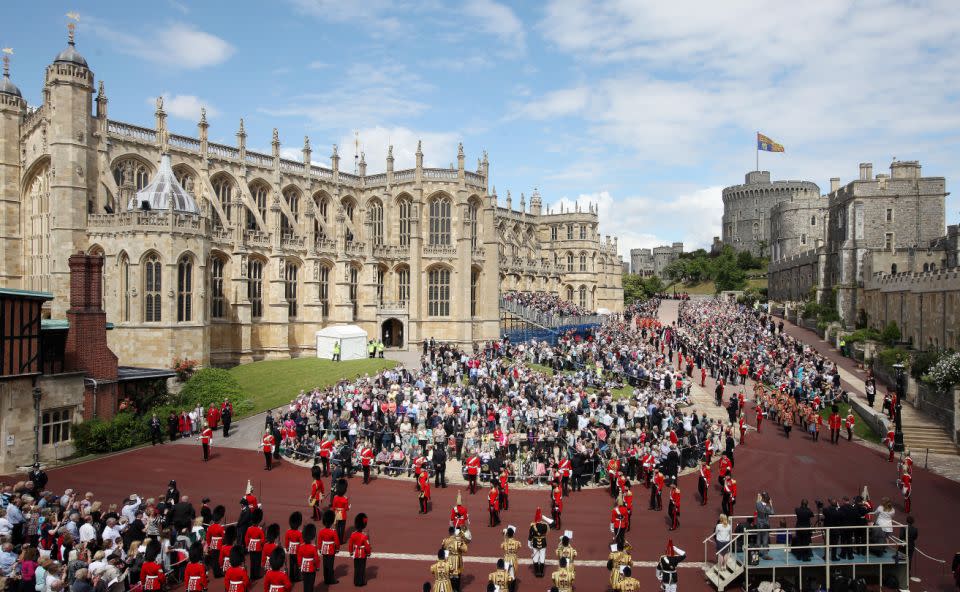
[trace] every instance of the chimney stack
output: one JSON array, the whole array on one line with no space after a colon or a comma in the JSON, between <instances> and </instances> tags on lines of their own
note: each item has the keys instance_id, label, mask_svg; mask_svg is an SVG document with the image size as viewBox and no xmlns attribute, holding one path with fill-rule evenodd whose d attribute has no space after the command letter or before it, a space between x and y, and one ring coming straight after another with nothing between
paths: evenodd
<instances>
[{"instance_id":1,"label":"chimney stack","mask_svg":"<svg viewBox=\"0 0 960 592\"><path fill-rule=\"evenodd\" d=\"M872 163L860 163L859 167L860 169L860 180L862 181L873 180L872 167Z\"/></svg>"},{"instance_id":2,"label":"chimney stack","mask_svg":"<svg viewBox=\"0 0 960 592\"><path fill-rule=\"evenodd\" d=\"M830 179L830 192L836 192L840 187L840 178L838 177L833 177L831 178Z\"/></svg>"}]
</instances>

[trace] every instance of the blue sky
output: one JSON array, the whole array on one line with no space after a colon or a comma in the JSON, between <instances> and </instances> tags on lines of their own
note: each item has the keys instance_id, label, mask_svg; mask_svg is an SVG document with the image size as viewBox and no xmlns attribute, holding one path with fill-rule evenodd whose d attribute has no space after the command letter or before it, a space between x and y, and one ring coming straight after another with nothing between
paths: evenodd
<instances>
[{"instance_id":1,"label":"blue sky","mask_svg":"<svg viewBox=\"0 0 960 592\"><path fill-rule=\"evenodd\" d=\"M383 171L387 144L393 143L398 167L411 166L417 140L422 138L428 166L446 166L456 160L456 143L463 141L470 168L486 149L501 204L511 189L515 206L538 186L547 204L600 203L602 233L619 235L621 251L681 240L691 247L706 246L720 230L721 187L742 182L744 173L754 168L754 134L758 129L786 146L786 154L760 154L760 166L780 179L807 179L827 188L833 175L847 182L857 175L859 162L874 162L874 172L884 172L892 158L920 160L925 174L947 177L949 189L960 170L960 113L956 81L960 76L960 16L954 0L921 2L813 0L791 4L754 0L696 2L551 0L509 3L490 0L337 0L92 2L15 2L5 8L0 45L14 47L13 78L31 104L39 103L44 68L65 44L65 12L80 12L77 46L108 91L110 117L152 127L154 98L164 94L172 130L194 135L200 106L207 106L211 139L233 144L240 117L245 119L249 148L269 151L272 128L278 127L285 152L298 159L304 135L310 136L314 160L328 165L332 144L341 145L342 167L351 168L355 130L371 172ZM960 199L949 197L947 223L957 223Z\"/></svg>"}]
</instances>

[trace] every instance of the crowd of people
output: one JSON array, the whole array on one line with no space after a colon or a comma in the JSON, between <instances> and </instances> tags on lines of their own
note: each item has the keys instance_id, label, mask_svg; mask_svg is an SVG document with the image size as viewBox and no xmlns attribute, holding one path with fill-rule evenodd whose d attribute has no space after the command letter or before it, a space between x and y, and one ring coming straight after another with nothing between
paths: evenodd
<instances>
[{"instance_id":1,"label":"crowd of people","mask_svg":"<svg viewBox=\"0 0 960 592\"><path fill-rule=\"evenodd\" d=\"M563 298L556 294L547 292L529 292L507 291L500 296L505 302L512 302L532 310L557 317L593 315L594 312Z\"/></svg>"}]
</instances>

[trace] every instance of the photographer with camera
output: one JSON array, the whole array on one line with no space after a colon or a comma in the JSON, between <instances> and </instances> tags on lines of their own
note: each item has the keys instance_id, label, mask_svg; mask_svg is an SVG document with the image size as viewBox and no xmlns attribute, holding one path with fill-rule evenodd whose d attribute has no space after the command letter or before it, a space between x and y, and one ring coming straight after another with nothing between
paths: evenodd
<instances>
[{"instance_id":1,"label":"photographer with camera","mask_svg":"<svg viewBox=\"0 0 960 592\"><path fill-rule=\"evenodd\" d=\"M797 530L793 539L793 553L800 561L811 561L812 553L808 548L811 542L812 534L812 530L801 530L811 528L814 514L809 508L807 499L802 499L799 507L795 508L796 521L795 526ZM818 500L816 501L818 512L822 506L822 502Z\"/></svg>"},{"instance_id":2,"label":"photographer with camera","mask_svg":"<svg viewBox=\"0 0 960 592\"><path fill-rule=\"evenodd\" d=\"M769 518L774 513L774 509L769 494L765 491L758 494L755 506L756 508L756 527L761 530L758 534L758 545L763 559L771 559L769 552L769 531L770 525Z\"/></svg>"}]
</instances>

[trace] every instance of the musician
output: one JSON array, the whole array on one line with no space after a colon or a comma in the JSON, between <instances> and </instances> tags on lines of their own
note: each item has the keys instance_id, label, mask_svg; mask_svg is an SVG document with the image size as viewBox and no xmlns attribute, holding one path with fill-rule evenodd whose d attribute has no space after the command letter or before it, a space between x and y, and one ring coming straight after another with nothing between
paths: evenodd
<instances>
[{"instance_id":1,"label":"musician","mask_svg":"<svg viewBox=\"0 0 960 592\"><path fill-rule=\"evenodd\" d=\"M312 519L317 522L321 517L321 504L326 492L322 479L323 475L322 470L319 465L313 465L311 469L311 475L313 479L310 493L308 497L308 504L312 510Z\"/></svg>"},{"instance_id":2,"label":"musician","mask_svg":"<svg viewBox=\"0 0 960 592\"><path fill-rule=\"evenodd\" d=\"M479 457L475 452L466 460L467 478L469 485L469 491L471 495L476 493L477 489L478 474L479 476L481 462Z\"/></svg>"},{"instance_id":3,"label":"musician","mask_svg":"<svg viewBox=\"0 0 960 592\"><path fill-rule=\"evenodd\" d=\"M553 572L551 576L551 579L557 592L573 592L573 586L574 576L567 566L567 558L559 558L559 569Z\"/></svg>"},{"instance_id":4,"label":"musician","mask_svg":"<svg viewBox=\"0 0 960 592\"><path fill-rule=\"evenodd\" d=\"M561 538L559 546L557 547L556 554L559 559L566 559L567 563L567 569L575 576L575 560L578 554L577 550L571 545L572 531L568 531Z\"/></svg>"},{"instance_id":5,"label":"musician","mask_svg":"<svg viewBox=\"0 0 960 592\"><path fill-rule=\"evenodd\" d=\"M206 592L208 588L208 580L207 576L208 568L203 561L203 545L199 540L190 546L189 553L189 562L185 568L183 578L186 592Z\"/></svg>"},{"instance_id":6,"label":"musician","mask_svg":"<svg viewBox=\"0 0 960 592\"><path fill-rule=\"evenodd\" d=\"M349 498L346 496L347 486L347 480L341 479L337 482L336 491L331 504L331 509L335 512L336 530L341 541L345 540L345 526L347 517L347 513L350 508Z\"/></svg>"},{"instance_id":7,"label":"musician","mask_svg":"<svg viewBox=\"0 0 960 592\"><path fill-rule=\"evenodd\" d=\"M533 522L531 522L528 535L528 546L531 550L535 577L540 578L544 577L545 573L545 558L547 542L548 525L544 521L541 509L537 508Z\"/></svg>"},{"instance_id":8,"label":"musician","mask_svg":"<svg viewBox=\"0 0 960 592\"><path fill-rule=\"evenodd\" d=\"M462 497L460 492L458 491L456 503L451 510L450 519L450 526L458 530L466 530L469 526L469 518L467 509L462 503Z\"/></svg>"},{"instance_id":9,"label":"musician","mask_svg":"<svg viewBox=\"0 0 960 592\"><path fill-rule=\"evenodd\" d=\"M463 555L468 549L467 543L460 531L453 526L449 526L449 536L442 541L442 547L447 553L447 560L450 565L450 578L454 592L460 592L460 580L463 570Z\"/></svg>"},{"instance_id":10,"label":"musician","mask_svg":"<svg viewBox=\"0 0 960 592\"><path fill-rule=\"evenodd\" d=\"M678 564L686 558L685 552L681 549L673 545L673 541L669 540L665 552L660 558L657 565L657 574L660 581L663 592L676 592L678 580L677 568Z\"/></svg>"},{"instance_id":11,"label":"musician","mask_svg":"<svg viewBox=\"0 0 960 592\"><path fill-rule=\"evenodd\" d=\"M369 484L371 466L374 459L374 453L372 448L366 442L360 449L359 456L363 474L363 484Z\"/></svg>"},{"instance_id":12,"label":"musician","mask_svg":"<svg viewBox=\"0 0 960 592\"><path fill-rule=\"evenodd\" d=\"M700 463L698 482L698 493L700 494L702 506L707 504L708 493L711 474L710 466L704 458Z\"/></svg>"},{"instance_id":13,"label":"musician","mask_svg":"<svg viewBox=\"0 0 960 592\"><path fill-rule=\"evenodd\" d=\"M626 543L619 539L616 543L616 549L609 554L607 564L607 568L610 572L610 586L615 590L619 590L618 586L620 582L624 577L624 568L629 568L632 564L633 560L628 551Z\"/></svg>"},{"instance_id":14,"label":"musician","mask_svg":"<svg viewBox=\"0 0 960 592\"><path fill-rule=\"evenodd\" d=\"M420 508L419 513L424 514L428 513L431 499L431 492L428 471L422 471L419 476L418 481L418 495Z\"/></svg>"},{"instance_id":15,"label":"musician","mask_svg":"<svg viewBox=\"0 0 960 592\"><path fill-rule=\"evenodd\" d=\"M504 539L500 546L504 554L504 559L507 570L510 576L510 591L515 590L516 584L516 576L518 561L518 551L521 545L515 538L516 528L512 525L504 529Z\"/></svg>"},{"instance_id":16,"label":"musician","mask_svg":"<svg viewBox=\"0 0 960 592\"><path fill-rule=\"evenodd\" d=\"M500 508L499 504L500 494L495 484L492 484L488 494L489 527L493 527L499 525L500 521L499 512Z\"/></svg>"},{"instance_id":17,"label":"musician","mask_svg":"<svg viewBox=\"0 0 960 592\"><path fill-rule=\"evenodd\" d=\"M488 575L488 580L489 584L496 586L498 590L508 590L510 585L511 579L508 571L506 567L504 559L501 558L497 560L496 566L496 570L492 572Z\"/></svg>"},{"instance_id":18,"label":"musician","mask_svg":"<svg viewBox=\"0 0 960 592\"><path fill-rule=\"evenodd\" d=\"M503 467L499 476L499 481L500 509L506 512L509 508L509 473L506 467Z\"/></svg>"},{"instance_id":19,"label":"musician","mask_svg":"<svg viewBox=\"0 0 960 592\"><path fill-rule=\"evenodd\" d=\"M260 447L265 459L265 470L269 471L272 470L273 452L276 441L269 429L265 429L261 441Z\"/></svg>"},{"instance_id":20,"label":"musician","mask_svg":"<svg viewBox=\"0 0 960 592\"><path fill-rule=\"evenodd\" d=\"M286 559L284 552L282 548L276 547L267 558L269 568L264 578L264 592L292 592L292 583L290 579L283 569Z\"/></svg>"},{"instance_id":21,"label":"musician","mask_svg":"<svg viewBox=\"0 0 960 592\"><path fill-rule=\"evenodd\" d=\"M208 424L205 424L200 434L199 439L202 447L203 459L205 462L209 460L210 451L210 447L212 443L213 435L213 431Z\"/></svg>"},{"instance_id":22,"label":"musician","mask_svg":"<svg viewBox=\"0 0 960 592\"><path fill-rule=\"evenodd\" d=\"M302 576L304 592L312 592L314 589L317 567L320 561L320 557L314 544L316 537L317 530L315 525L311 523L303 527L302 537L302 541L297 548L296 558L299 569Z\"/></svg>"},{"instance_id":23,"label":"musician","mask_svg":"<svg viewBox=\"0 0 960 592\"><path fill-rule=\"evenodd\" d=\"M326 477L330 475L330 462L336 442L336 438L331 435L329 435L323 439L319 446L319 455L323 472L323 476Z\"/></svg>"},{"instance_id":24,"label":"musician","mask_svg":"<svg viewBox=\"0 0 960 592\"><path fill-rule=\"evenodd\" d=\"M430 570L434 578L434 582L432 592L451 592L455 589L452 582L452 566L448 559L449 552L441 548L438 552L438 561L431 565ZM429 592L429 583L425 583L423 588Z\"/></svg>"},{"instance_id":25,"label":"musician","mask_svg":"<svg viewBox=\"0 0 960 592\"><path fill-rule=\"evenodd\" d=\"M262 509L258 508L252 512L251 525L246 529L244 540L244 547L249 555L250 561L250 567L249 574L251 580L256 580L260 578L263 561L262 552L265 539L265 534L260 525L263 519L263 514Z\"/></svg>"},{"instance_id":26,"label":"musician","mask_svg":"<svg viewBox=\"0 0 960 592\"><path fill-rule=\"evenodd\" d=\"M283 542L289 561L289 574L291 581L297 582L301 581L300 564L297 555L299 545L303 544L303 536L300 530L303 519L302 515L299 511L295 511L290 515L288 523L290 528L284 534Z\"/></svg>"},{"instance_id":27,"label":"musician","mask_svg":"<svg viewBox=\"0 0 960 592\"><path fill-rule=\"evenodd\" d=\"M249 590L250 580L247 571L244 566L244 552L242 546L232 546L229 558L229 568L226 569L224 575L224 586L225 592L246 592Z\"/></svg>"},{"instance_id":28,"label":"musician","mask_svg":"<svg viewBox=\"0 0 960 592\"><path fill-rule=\"evenodd\" d=\"M561 488L558 482L553 485L551 496L551 508L553 523L551 526L552 529L561 530L561 518L563 507L563 497Z\"/></svg>"},{"instance_id":29,"label":"musician","mask_svg":"<svg viewBox=\"0 0 960 592\"><path fill-rule=\"evenodd\" d=\"M675 483L671 487L669 507L668 512L671 522L670 530L676 530L679 525L680 501L681 501L680 490Z\"/></svg>"},{"instance_id":30,"label":"musician","mask_svg":"<svg viewBox=\"0 0 960 592\"><path fill-rule=\"evenodd\" d=\"M367 559L373 550L370 544L370 537L363 531L367 526L367 515L361 511L353 521L353 531L347 544L347 550L353 558L353 586L367 586Z\"/></svg>"},{"instance_id":31,"label":"musician","mask_svg":"<svg viewBox=\"0 0 960 592\"><path fill-rule=\"evenodd\" d=\"M211 518L212 522L208 527L205 534L207 553L207 563L212 568L214 576L218 578L222 577L220 551L224 536L225 529L222 523L225 513L225 507L221 505L217 505L213 510Z\"/></svg>"},{"instance_id":32,"label":"musician","mask_svg":"<svg viewBox=\"0 0 960 592\"><path fill-rule=\"evenodd\" d=\"M621 577L617 585L614 590L618 592L636 592L640 590L640 584L638 580L632 576L632 568L629 566L624 566L621 571Z\"/></svg>"},{"instance_id":33,"label":"musician","mask_svg":"<svg viewBox=\"0 0 960 592\"><path fill-rule=\"evenodd\" d=\"M335 518L333 510L327 510L323 513L322 520L323 527L317 535L320 555L322 559L323 569L323 578L324 584L329 585L339 583L335 577L334 570L335 557L341 544L341 540L335 530L331 528L334 523Z\"/></svg>"}]
</instances>

